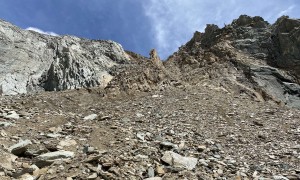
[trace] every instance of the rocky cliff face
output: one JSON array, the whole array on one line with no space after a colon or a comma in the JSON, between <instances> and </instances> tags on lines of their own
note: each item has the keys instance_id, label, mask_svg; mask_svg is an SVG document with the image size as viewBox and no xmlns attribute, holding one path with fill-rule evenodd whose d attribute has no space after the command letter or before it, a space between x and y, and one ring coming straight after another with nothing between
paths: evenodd
<instances>
[{"instance_id":1,"label":"rocky cliff face","mask_svg":"<svg viewBox=\"0 0 300 180\"><path fill-rule=\"evenodd\" d=\"M115 65L124 64L130 60L120 45L111 41L93 41L70 36L55 37L41 34L31 31L22 30L5 21L0 21L0 90L1 94L10 95L34 92L44 90L62 90L79 88L83 87L106 86L112 77L108 72L109 68Z\"/></svg>"},{"instance_id":2,"label":"rocky cliff face","mask_svg":"<svg viewBox=\"0 0 300 180\"><path fill-rule=\"evenodd\" d=\"M300 107L299 65L300 61L299 53L300 49L299 33L300 27L298 19L291 19L285 16L279 18L275 24L271 25L260 17L253 17L242 15L230 24L221 29L215 25L208 25L204 33L196 32L191 40L165 62L165 66L176 74L180 74L180 78L194 84L212 84L229 92L237 93L244 92L252 96L261 101L271 99L279 103L294 107Z\"/></svg>"}]
</instances>

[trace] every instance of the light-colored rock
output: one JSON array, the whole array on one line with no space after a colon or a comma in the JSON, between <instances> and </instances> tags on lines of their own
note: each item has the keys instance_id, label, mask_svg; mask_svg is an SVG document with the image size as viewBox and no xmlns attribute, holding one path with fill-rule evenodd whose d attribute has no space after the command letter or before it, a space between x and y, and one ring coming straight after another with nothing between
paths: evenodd
<instances>
[{"instance_id":1,"label":"light-colored rock","mask_svg":"<svg viewBox=\"0 0 300 180\"><path fill-rule=\"evenodd\" d=\"M15 111L11 111L7 113L8 114L4 116L5 118L10 119L16 119L16 120L20 118L19 113L18 115Z\"/></svg>"},{"instance_id":2,"label":"light-colored rock","mask_svg":"<svg viewBox=\"0 0 300 180\"><path fill-rule=\"evenodd\" d=\"M74 140L70 139L65 139L67 140L63 140L59 142L59 146L65 147L74 146L78 143Z\"/></svg>"},{"instance_id":3,"label":"light-colored rock","mask_svg":"<svg viewBox=\"0 0 300 180\"><path fill-rule=\"evenodd\" d=\"M186 170L191 170L195 168L197 164L197 158L191 157L184 157L178 154L171 151L166 151L161 159L165 162L174 167L183 168L188 169Z\"/></svg>"},{"instance_id":4,"label":"light-colored rock","mask_svg":"<svg viewBox=\"0 0 300 180\"><path fill-rule=\"evenodd\" d=\"M12 163L15 162L15 161L17 158L18 157L12 154L8 153L7 153L3 151L0 151L0 167L1 167L7 170L13 170L13 168Z\"/></svg>"},{"instance_id":5,"label":"light-colored rock","mask_svg":"<svg viewBox=\"0 0 300 180\"><path fill-rule=\"evenodd\" d=\"M7 137L8 136L6 132L3 130L2 131L1 129L0 134L2 137Z\"/></svg>"},{"instance_id":6,"label":"light-colored rock","mask_svg":"<svg viewBox=\"0 0 300 180\"><path fill-rule=\"evenodd\" d=\"M86 116L82 119L85 120L93 120L97 118L99 116L96 114L93 114Z\"/></svg>"},{"instance_id":7,"label":"light-colored rock","mask_svg":"<svg viewBox=\"0 0 300 180\"><path fill-rule=\"evenodd\" d=\"M93 173L93 174L87 177L87 179L92 180L92 179L96 179L98 177L97 173Z\"/></svg>"},{"instance_id":8,"label":"light-colored rock","mask_svg":"<svg viewBox=\"0 0 300 180\"><path fill-rule=\"evenodd\" d=\"M47 173L48 169L47 167L41 169L37 169L33 172L33 176L38 177Z\"/></svg>"},{"instance_id":9,"label":"light-colored rock","mask_svg":"<svg viewBox=\"0 0 300 180\"><path fill-rule=\"evenodd\" d=\"M66 151L55 151L57 152L52 152L43 154L36 157L35 160L35 165L39 167L44 167L53 163L55 161L53 160L61 159L72 158L76 155L75 154L74 152Z\"/></svg>"},{"instance_id":10,"label":"light-colored rock","mask_svg":"<svg viewBox=\"0 0 300 180\"><path fill-rule=\"evenodd\" d=\"M140 113L136 113L136 117L137 117L139 118L144 117L144 115Z\"/></svg>"},{"instance_id":11,"label":"light-colored rock","mask_svg":"<svg viewBox=\"0 0 300 180\"><path fill-rule=\"evenodd\" d=\"M148 177L154 177L155 175L154 168L153 167L149 167L148 170Z\"/></svg>"},{"instance_id":12,"label":"light-colored rock","mask_svg":"<svg viewBox=\"0 0 300 180\"><path fill-rule=\"evenodd\" d=\"M28 173L25 174L18 178L20 180L34 180L35 178Z\"/></svg>"},{"instance_id":13,"label":"light-colored rock","mask_svg":"<svg viewBox=\"0 0 300 180\"><path fill-rule=\"evenodd\" d=\"M160 177L152 177L144 179L145 180L162 180L162 178Z\"/></svg>"},{"instance_id":14,"label":"light-colored rock","mask_svg":"<svg viewBox=\"0 0 300 180\"><path fill-rule=\"evenodd\" d=\"M146 137L145 133L140 132L139 131L136 135L138 139L142 140L143 142L145 139L145 135Z\"/></svg>"},{"instance_id":15,"label":"light-colored rock","mask_svg":"<svg viewBox=\"0 0 300 180\"><path fill-rule=\"evenodd\" d=\"M0 127L8 127L13 125L13 123L7 122L0 122Z\"/></svg>"},{"instance_id":16,"label":"light-colored rock","mask_svg":"<svg viewBox=\"0 0 300 180\"><path fill-rule=\"evenodd\" d=\"M281 175L275 175L274 177L273 175L273 180L289 180L289 179Z\"/></svg>"},{"instance_id":17,"label":"light-colored rock","mask_svg":"<svg viewBox=\"0 0 300 180\"><path fill-rule=\"evenodd\" d=\"M18 155L16 156L20 155L26 151L28 146L33 143L29 140L22 140L18 143L13 145L14 146L9 147L9 149L8 150L15 155Z\"/></svg>"},{"instance_id":18,"label":"light-colored rock","mask_svg":"<svg viewBox=\"0 0 300 180\"><path fill-rule=\"evenodd\" d=\"M156 169L157 174L161 175L164 174L165 174L164 168L162 166L158 165L157 164Z\"/></svg>"},{"instance_id":19,"label":"light-colored rock","mask_svg":"<svg viewBox=\"0 0 300 180\"><path fill-rule=\"evenodd\" d=\"M60 134L53 133L50 133L46 134L46 137L51 138L57 138L63 136Z\"/></svg>"}]
</instances>

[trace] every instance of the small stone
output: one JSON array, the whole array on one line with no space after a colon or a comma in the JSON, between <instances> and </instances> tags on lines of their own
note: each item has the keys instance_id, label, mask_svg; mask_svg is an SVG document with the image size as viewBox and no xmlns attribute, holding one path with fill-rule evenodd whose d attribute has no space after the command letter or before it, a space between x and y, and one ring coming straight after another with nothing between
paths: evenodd
<instances>
[{"instance_id":1,"label":"small stone","mask_svg":"<svg viewBox=\"0 0 300 180\"><path fill-rule=\"evenodd\" d=\"M207 160L201 159L200 158L199 163L204 166L208 166L208 163L205 161Z\"/></svg>"},{"instance_id":2,"label":"small stone","mask_svg":"<svg viewBox=\"0 0 300 180\"><path fill-rule=\"evenodd\" d=\"M13 125L13 123L7 122L0 122L0 127L8 127Z\"/></svg>"},{"instance_id":3,"label":"small stone","mask_svg":"<svg viewBox=\"0 0 300 180\"><path fill-rule=\"evenodd\" d=\"M184 157L178 154L171 151L166 151L161 159L165 162L174 167L179 168L184 168L188 170L192 170L196 167L197 163L197 158L191 157Z\"/></svg>"},{"instance_id":4,"label":"small stone","mask_svg":"<svg viewBox=\"0 0 300 180\"><path fill-rule=\"evenodd\" d=\"M63 135L59 134L54 133L56 134L50 133L49 133L45 135L47 136L45 137L52 138L57 138L62 136Z\"/></svg>"},{"instance_id":5,"label":"small stone","mask_svg":"<svg viewBox=\"0 0 300 180\"><path fill-rule=\"evenodd\" d=\"M168 142L164 141L166 142L162 142L161 141L160 146L163 147L174 149L178 149L178 146L177 145L170 142Z\"/></svg>"},{"instance_id":6,"label":"small stone","mask_svg":"<svg viewBox=\"0 0 300 180\"><path fill-rule=\"evenodd\" d=\"M82 119L85 120L94 120L99 116L96 114L92 114L87 116L86 116Z\"/></svg>"},{"instance_id":7,"label":"small stone","mask_svg":"<svg viewBox=\"0 0 300 180\"><path fill-rule=\"evenodd\" d=\"M93 174L87 177L87 179L92 179L90 180L95 179L98 177L97 173L93 173Z\"/></svg>"},{"instance_id":8,"label":"small stone","mask_svg":"<svg viewBox=\"0 0 300 180\"><path fill-rule=\"evenodd\" d=\"M252 175L253 179L254 178L258 177L258 172L256 171L254 171Z\"/></svg>"},{"instance_id":9,"label":"small stone","mask_svg":"<svg viewBox=\"0 0 300 180\"><path fill-rule=\"evenodd\" d=\"M148 177L154 177L155 175L153 167L149 167L151 168L148 168Z\"/></svg>"},{"instance_id":10,"label":"small stone","mask_svg":"<svg viewBox=\"0 0 300 180\"><path fill-rule=\"evenodd\" d=\"M299 149L300 151L300 145L295 145L297 146L293 146L292 149Z\"/></svg>"},{"instance_id":11,"label":"small stone","mask_svg":"<svg viewBox=\"0 0 300 180\"><path fill-rule=\"evenodd\" d=\"M136 136L137 136L137 138L143 141L145 140L145 134L141 132L138 132Z\"/></svg>"},{"instance_id":12,"label":"small stone","mask_svg":"<svg viewBox=\"0 0 300 180\"><path fill-rule=\"evenodd\" d=\"M84 159L84 162L88 162L87 163L96 161L102 156L100 155L93 155L89 156L85 161Z\"/></svg>"},{"instance_id":13,"label":"small stone","mask_svg":"<svg viewBox=\"0 0 300 180\"><path fill-rule=\"evenodd\" d=\"M285 177L280 175L275 175L277 176L273 176L273 180L289 180L289 179Z\"/></svg>"},{"instance_id":14,"label":"small stone","mask_svg":"<svg viewBox=\"0 0 300 180\"><path fill-rule=\"evenodd\" d=\"M60 127L52 127L48 129L50 130L49 131L56 134L57 133L61 132L62 130L62 128Z\"/></svg>"},{"instance_id":15,"label":"small stone","mask_svg":"<svg viewBox=\"0 0 300 180\"><path fill-rule=\"evenodd\" d=\"M218 169L217 171L218 175L221 175L219 176L223 175L223 170L222 169Z\"/></svg>"},{"instance_id":16,"label":"small stone","mask_svg":"<svg viewBox=\"0 0 300 180\"><path fill-rule=\"evenodd\" d=\"M135 156L137 159L148 159L149 157L145 155L143 155L139 154Z\"/></svg>"},{"instance_id":17,"label":"small stone","mask_svg":"<svg viewBox=\"0 0 300 180\"><path fill-rule=\"evenodd\" d=\"M3 130L2 131L1 129L0 134L2 137L7 137L7 133Z\"/></svg>"},{"instance_id":18,"label":"small stone","mask_svg":"<svg viewBox=\"0 0 300 180\"><path fill-rule=\"evenodd\" d=\"M185 148L185 142L183 141L181 141L178 147L178 148L182 150L183 149Z\"/></svg>"},{"instance_id":19,"label":"small stone","mask_svg":"<svg viewBox=\"0 0 300 180\"><path fill-rule=\"evenodd\" d=\"M43 169L38 169L33 172L33 176L38 177L38 176L46 174L48 172L48 168L41 168Z\"/></svg>"},{"instance_id":20,"label":"small stone","mask_svg":"<svg viewBox=\"0 0 300 180\"><path fill-rule=\"evenodd\" d=\"M99 119L102 121L107 120L112 118L109 116L103 116Z\"/></svg>"},{"instance_id":21,"label":"small stone","mask_svg":"<svg viewBox=\"0 0 300 180\"><path fill-rule=\"evenodd\" d=\"M11 111L6 114L8 115L3 116L8 119L13 119L18 120L20 118L19 113L18 115L15 111Z\"/></svg>"},{"instance_id":22,"label":"small stone","mask_svg":"<svg viewBox=\"0 0 300 180\"><path fill-rule=\"evenodd\" d=\"M83 151L84 153L89 154L95 152L95 148L88 145L86 145L85 147L84 145Z\"/></svg>"},{"instance_id":23,"label":"small stone","mask_svg":"<svg viewBox=\"0 0 300 180\"><path fill-rule=\"evenodd\" d=\"M161 95L155 95L157 94L153 95L152 94L152 98L159 98L164 96Z\"/></svg>"},{"instance_id":24,"label":"small stone","mask_svg":"<svg viewBox=\"0 0 300 180\"><path fill-rule=\"evenodd\" d=\"M165 174L164 168L161 166L157 165L156 170L157 174L161 175Z\"/></svg>"},{"instance_id":25,"label":"small stone","mask_svg":"<svg viewBox=\"0 0 300 180\"><path fill-rule=\"evenodd\" d=\"M139 118L144 117L144 115L140 113L136 113L136 117L137 117Z\"/></svg>"},{"instance_id":26,"label":"small stone","mask_svg":"<svg viewBox=\"0 0 300 180\"><path fill-rule=\"evenodd\" d=\"M199 152L203 152L206 148L206 146L204 145L199 145L197 148L197 149Z\"/></svg>"},{"instance_id":27,"label":"small stone","mask_svg":"<svg viewBox=\"0 0 300 180\"><path fill-rule=\"evenodd\" d=\"M110 129L118 129L118 126L111 126Z\"/></svg>"}]
</instances>

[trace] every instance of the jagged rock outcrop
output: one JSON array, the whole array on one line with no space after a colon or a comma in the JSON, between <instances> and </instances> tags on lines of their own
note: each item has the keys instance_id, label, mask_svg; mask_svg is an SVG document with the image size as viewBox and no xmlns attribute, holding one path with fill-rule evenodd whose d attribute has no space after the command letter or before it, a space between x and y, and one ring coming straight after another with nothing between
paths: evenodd
<instances>
[{"instance_id":1,"label":"jagged rock outcrop","mask_svg":"<svg viewBox=\"0 0 300 180\"><path fill-rule=\"evenodd\" d=\"M180 85L176 78L174 80L172 77L164 67L157 54L155 50L150 52L150 58L147 58L138 54L128 51L126 52L130 58L131 62L125 65L121 66L115 66L110 69L109 73L114 77L109 83L106 88L106 92L114 94L118 94L124 92L130 94L137 92L148 92L156 90L163 90L167 88L167 87L171 87Z\"/></svg>"},{"instance_id":2,"label":"jagged rock outcrop","mask_svg":"<svg viewBox=\"0 0 300 180\"><path fill-rule=\"evenodd\" d=\"M23 30L7 22L0 20L0 90L1 94L10 95L40 91L45 90L59 90L72 89L84 87L102 86L106 86L112 77L108 72L109 68L115 65L127 63L129 59L127 55L120 45L112 41L104 41L88 40L70 36L58 36L58 37L40 34L32 31Z\"/></svg>"},{"instance_id":3,"label":"jagged rock outcrop","mask_svg":"<svg viewBox=\"0 0 300 180\"><path fill-rule=\"evenodd\" d=\"M298 85L300 76L299 65L300 61L299 54L300 50L299 37L300 27L298 19L291 19L285 16L278 19L273 26L260 17L253 17L242 15L231 24L221 28L215 25L207 25L204 33L196 32L193 37L187 44L183 46L164 63L166 68L178 75L179 78L192 84L203 84L208 83L223 88L228 92L232 92L237 93L244 92L260 100L266 100L271 99L279 103L285 104L292 107L300 107L300 86Z\"/></svg>"}]
</instances>

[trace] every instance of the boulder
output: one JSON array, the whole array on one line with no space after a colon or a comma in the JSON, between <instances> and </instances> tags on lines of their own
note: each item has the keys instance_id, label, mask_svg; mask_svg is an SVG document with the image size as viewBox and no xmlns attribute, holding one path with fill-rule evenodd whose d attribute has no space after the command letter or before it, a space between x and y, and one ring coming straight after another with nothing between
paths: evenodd
<instances>
[{"instance_id":1,"label":"boulder","mask_svg":"<svg viewBox=\"0 0 300 180\"><path fill-rule=\"evenodd\" d=\"M39 167L39 168L44 167L50 165L56 160L61 159L72 158L76 155L75 154L74 152L66 151L57 151L55 152L51 152L43 154L38 156L34 159L35 165Z\"/></svg>"},{"instance_id":2,"label":"boulder","mask_svg":"<svg viewBox=\"0 0 300 180\"><path fill-rule=\"evenodd\" d=\"M166 151L161 159L166 163L174 167L179 168L184 168L188 170L192 170L196 167L198 159L193 157L184 157L178 154L171 151Z\"/></svg>"},{"instance_id":3,"label":"boulder","mask_svg":"<svg viewBox=\"0 0 300 180\"><path fill-rule=\"evenodd\" d=\"M9 151L15 155L19 156L20 155L26 152L27 149L30 144L31 144L33 143L29 140L21 140L19 143L15 144L10 147L9 146Z\"/></svg>"}]
</instances>

